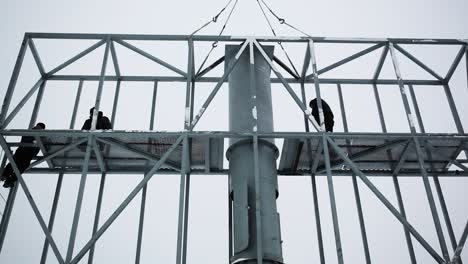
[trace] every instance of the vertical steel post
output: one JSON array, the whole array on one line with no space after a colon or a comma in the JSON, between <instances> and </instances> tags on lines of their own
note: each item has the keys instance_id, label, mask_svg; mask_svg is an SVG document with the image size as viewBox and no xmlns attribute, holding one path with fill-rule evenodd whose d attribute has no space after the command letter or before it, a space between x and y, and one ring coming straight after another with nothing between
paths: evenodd
<instances>
[{"instance_id":1,"label":"vertical steel post","mask_svg":"<svg viewBox=\"0 0 468 264\"><path fill-rule=\"evenodd\" d=\"M105 184L106 180L106 174L102 172L101 176L99 189L97 202L96 206L95 217L93 227L93 233L92 231L93 236L95 235L98 230L101 210L104 191ZM118 80L116 86L116 90L115 90L113 106L111 116L111 123L114 127L115 125L115 120L118 103L119 96L120 92L120 88L121 82L122 81ZM92 264L94 260L95 245L93 244L90 248L88 258L88 264Z\"/></svg>"},{"instance_id":2,"label":"vertical steel post","mask_svg":"<svg viewBox=\"0 0 468 264\"><path fill-rule=\"evenodd\" d=\"M382 106L378 89L377 85L374 82L373 87L373 89L377 107L379 115L379 118L382 130L383 133L387 133L387 130Z\"/></svg>"},{"instance_id":3,"label":"vertical steel post","mask_svg":"<svg viewBox=\"0 0 468 264\"><path fill-rule=\"evenodd\" d=\"M404 205L400 186L398 178L398 175L394 174L392 177L395 191L397 198L400 213L405 220L406 220L406 211ZM416 264L417 263L411 236L409 231L407 227L403 226L407 246L410 257L411 262L412 264Z\"/></svg>"},{"instance_id":4,"label":"vertical steel post","mask_svg":"<svg viewBox=\"0 0 468 264\"><path fill-rule=\"evenodd\" d=\"M398 178L398 174L393 174L392 177L395 191L398 203L400 213L405 220L406 218L406 213L404 205ZM381 102L377 86L374 82L373 87L374 93L377 106L379 115L379 118L382 130L383 133L387 133L387 130L385 121ZM408 229L404 226L403 226L406 242L410 258L412 264L416 264L416 259L410 233ZM388 152L389 158L392 158L391 154L392 153Z\"/></svg>"},{"instance_id":5,"label":"vertical steel post","mask_svg":"<svg viewBox=\"0 0 468 264\"><path fill-rule=\"evenodd\" d=\"M414 90L413 85L408 85L409 91L410 91L411 101L413 102L413 106L415 111L416 117L418 121L419 127L421 133L426 133L422 118L422 117L419 106L417 100Z\"/></svg>"},{"instance_id":6,"label":"vertical steel post","mask_svg":"<svg viewBox=\"0 0 468 264\"><path fill-rule=\"evenodd\" d=\"M433 180L439 200L439 201L444 218L446 225L450 241L451 241L452 247L455 251L457 244L454 233L450 217L448 211L443 192L439 181L439 177L436 175L433 176ZM423 122L416 96L412 85L408 85L411 95L414 107L418 121L420 130L422 133L426 133ZM427 151L429 158L431 152Z\"/></svg>"},{"instance_id":7,"label":"vertical steel post","mask_svg":"<svg viewBox=\"0 0 468 264\"><path fill-rule=\"evenodd\" d=\"M315 45L313 41L314 40L309 40L309 45L311 60L312 74L314 79L314 83L317 101L317 105L319 113L319 125L322 129L326 129L324 127L325 123L323 110L321 96L320 89L320 85L318 75L317 65L315 51Z\"/></svg>"},{"instance_id":8,"label":"vertical steel post","mask_svg":"<svg viewBox=\"0 0 468 264\"><path fill-rule=\"evenodd\" d=\"M356 175L353 172L352 178L353 188L355 196L356 203L358 215L360 226L362 241L365 255L366 263L369 264L371 263L370 255L367 236L364 218L363 214L359 188ZM337 88L339 97L341 113L343 122L344 132L347 133L349 132L348 127L346 114L343 95L341 85L337 83ZM352 154L350 149L347 150L350 155ZM348 139L347 145L351 145Z\"/></svg>"},{"instance_id":9,"label":"vertical steel post","mask_svg":"<svg viewBox=\"0 0 468 264\"><path fill-rule=\"evenodd\" d=\"M468 43L466 44L465 45L465 65L466 73L467 83L467 87L466 87L468 90Z\"/></svg>"},{"instance_id":10,"label":"vertical steel post","mask_svg":"<svg viewBox=\"0 0 468 264\"><path fill-rule=\"evenodd\" d=\"M80 79L76 95L72 116L69 128L73 130L75 125L77 113L80 101L83 85L84 81Z\"/></svg>"},{"instance_id":11,"label":"vertical steel post","mask_svg":"<svg viewBox=\"0 0 468 264\"><path fill-rule=\"evenodd\" d=\"M96 206L95 217L93 227L93 236L95 235L98 230L101 210L104 191L105 184L106 180L106 175L104 172L101 176L99 189L97 202ZM111 123L114 127L115 125L115 120L118 104L118 102L120 91L121 80L118 80L116 84L116 90L115 90L113 106L111 116ZM88 258L88 264L92 264L94 260L95 244L93 244L90 248Z\"/></svg>"},{"instance_id":12,"label":"vertical steel post","mask_svg":"<svg viewBox=\"0 0 468 264\"><path fill-rule=\"evenodd\" d=\"M158 82L156 81L155 80L153 88L153 92L151 108L151 115L150 119L149 128L150 130L154 130L154 122L156 107L157 92L158 86Z\"/></svg>"},{"instance_id":13,"label":"vertical steel post","mask_svg":"<svg viewBox=\"0 0 468 264\"><path fill-rule=\"evenodd\" d=\"M55 220L56 212L58 207L58 203L60 196L62 185L64 173L60 172L58 176L52 207L49 219L48 228L49 232L52 233ZM49 244L46 238L44 242L40 263L45 264L46 262L49 248Z\"/></svg>"},{"instance_id":14,"label":"vertical steel post","mask_svg":"<svg viewBox=\"0 0 468 264\"><path fill-rule=\"evenodd\" d=\"M190 180L189 149L189 140L186 134L183 140L183 146L181 162L182 163L180 183L179 198L178 232L177 243L177 247L176 264L186 264L186 258L188 223L188 210L189 202ZM184 132L190 131L193 114L192 84L193 78L194 51L193 40L189 38L188 45L188 57L187 74L186 87L185 110Z\"/></svg>"},{"instance_id":15,"label":"vertical steel post","mask_svg":"<svg viewBox=\"0 0 468 264\"><path fill-rule=\"evenodd\" d=\"M320 208L318 198L317 188L316 181L315 168L314 164L318 164L320 154L322 145L319 143L315 161L313 160L312 153L312 142L309 140L307 140L309 151L308 150L310 168L312 193L313 197L315 219L316 221L316 228L318 245L319 251L320 263L325 264L324 248L323 244L321 223L320 214ZM311 60L311 56L310 41L308 43L304 60L304 63L301 75L301 91L302 101L305 106L307 106L307 102L305 92L305 85L304 83L306 78L307 68L309 67ZM306 132L310 132L309 119L309 115L308 117L304 111L304 116L305 128Z\"/></svg>"},{"instance_id":16,"label":"vertical steel post","mask_svg":"<svg viewBox=\"0 0 468 264\"><path fill-rule=\"evenodd\" d=\"M186 203L189 192L189 182L186 171L187 169L187 159L186 155L188 151L188 143L187 136L185 136L183 142L182 158L181 160L182 164L181 173L180 185L179 198L179 205L178 228L177 251L176 260L176 264L185 264L186 246L187 241L185 240L186 236L185 234L187 231L185 228L185 223L188 217L187 212L189 212L184 209L188 206Z\"/></svg>"},{"instance_id":17,"label":"vertical steel post","mask_svg":"<svg viewBox=\"0 0 468 264\"><path fill-rule=\"evenodd\" d=\"M448 84L444 84L443 86L448 100L449 106L451 110L452 114L457 130L458 133L462 134L464 133L464 129L459 115L457 109L452 93Z\"/></svg>"},{"instance_id":18,"label":"vertical steel post","mask_svg":"<svg viewBox=\"0 0 468 264\"><path fill-rule=\"evenodd\" d=\"M192 139L187 136L186 149L183 153L185 153L185 168L186 166L184 197L184 209L183 213L184 217L183 225L182 227L184 231L183 234L182 241L184 241L182 249L182 263L185 264L187 257L188 230L188 226L189 220L188 221L189 210L190 185L191 179L191 155ZM189 56L189 60L188 67L192 68L187 70L187 85L191 82L190 92L189 123L190 125L194 118L194 112L195 82L196 84L195 75L195 57L194 44L192 39L188 40ZM187 126L184 130L193 131L193 126Z\"/></svg>"},{"instance_id":19,"label":"vertical steel post","mask_svg":"<svg viewBox=\"0 0 468 264\"><path fill-rule=\"evenodd\" d=\"M47 80L44 80L41 84L40 88L39 88L35 103L32 113L30 121L28 128L32 128L36 124L38 115L44 92L46 86Z\"/></svg>"},{"instance_id":20,"label":"vertical steel post","mask_svg":"<svg viewBox=\"0 0 468 264\"><path fill-rule=\"evenodd\" d=\"M310 167L310 171L311 175L310 174L311 182L313 199L314 207L314 211L316 223L317 238L319 250L320 263L325 264L325 260L323 244L322 233L321 223L320 216L320 210L319 206L317 190L316 181L316 176L313 172L312 142L309 140L307 140L309 151L308 151ZM306 95L305 94L305 87L304 82L301 82L301 94L304 105L307 105ZM305 131L310 133L310 128L307 116L305 114L304 117ZM305 72L303 75L304 76Z\"/></svg>"},{"instance_id":21,"label":"vertical steel post","mask_svg":"<svg viewBox=\"0 0 468 264\"><path fill-rule=\"evenodd\" d=\"M328 143L325 137L325 134L322 134L322 140L323 150L327 175L328 188L329 192L333 223L335 237L335 241L338 261L339 264L344 264L341 244L341 240L338 222L338 216L336 206L332 176L330 166L330 159L329 154Z\"/></svg>"},{"instance_id":22,"label":"vertical steel post","mask_svg":"<svg viewBox=\"0 0 468 264\"><path fill-rule=\"evenodd\" d=\"M88 171L88 167L91 154L92 144L92 136L88 136L88 138L85 157L82 168L82 172L80 182L75 209L72 226L71 230L66 258L66 262L69 263L73 256L73 252L75 244L76 237L78 226L83 198L86 181Z\"/></svg>"},{"instance_id":23,"label":"vertical steel post","mask_svg":"<svg viewBox=\"0 0 468 264\"><path fill-rule=\"evenodd\" d=\"M339 227L338 216L336 206L334 189L333 184L333 179L330 171L327 170L327 179L330 199L335 238L335 241L337 253L338 263L343 264L343 254L340 234ZM319 123L321 128L324 129L324 116L321 97L320 87L318 75L317 64L315 52L315 45L313 41L309 39L309 46L311 58L312 74L314 78L314 83L316 95L319 114ZM326 138L322 138L323 149L326 162L328 158L328 166L329 164L329 156L327 143L325 139Z\"/></svg>"},{"instance_id":24,"label":"vertical steel post","mask_svg":"<svg viewBox=\"0 0 468 264\"><path fill-rule=\"evenodd\" d=\"M438 176L434 176L433 179L436 189L443 214L447 229L449 237L453 250L456 250L457 246L457 242L455 236L452 224L444 196Z\"/></svg>"},{"instance_id":25,"label":"vertical steel post","mask_svg":"<svg viewBox=\"0 0 468 264\"><path fill-rule=\"evenodd\" d=\"M141 255L141 250L143 234L144 219L145 213L146 204L147 188L147 184L145 184L142 190L141 204L140 209L139 223L138 232L137 243L136 254L136 258L135 263L138 264L140 263ZM149 129L153 131L154 125L154 121L156 104L157 88L158 83L156 80L154 83L152 100L151 105L151 112L149 125Z\"/></svg>"},{"instance_id":26,"label":"vertical steel post","mask_svg":"<svg viewBox=\"0 0 468 264\"><path fill-rule=\"evenodd\" d=\"M113 106L112 110L111 121L112 125L115 126L115 122L117 109L120 92L121 84L121 80L118 80L116 84L116 88L115 90Z\"/></svg>"},{"instance_id":27,"label":"vertical steel post","mask_svg":"<svg viewBox=\"0 0 468 264\"><path fill-rule=\"evenodd\" d=\"M101 176L98 195L97 200L95 215L92 234L94 236L96 233L98 229L100 218L100 214L102 205L104 190L106 179L106 174L102 172ZM92 264L94 259L95 245L93 244L90 249L88 257L88 264Z\"/></svg>"},{"instance_id":28,"label":"vertical steel post","mask_svg":"<svg viewBox=\"0 0 468 264\"><path fill-rule=\"evenodd\" d=\"M17 59L14 68L9 84L7 90L2 106L0 116L0 128L4 128L3 124L7 115L8 110L11 102L15 87L21 70L22 65L26 52L29 40L29 37L25 35L23 39Z\"/></svg>"},{"instance_id":29,"label":"vertical steel post","mask_svg":"<svg viewBox=\"0 0 468 264\"><path fill-rule=\"evenodd\" d=\"M11 214L15 200L18 188L18 184L16 184L11 188L10 189L9 194L7 198L7 203L6 203L4 211L3 216L0 223L0 254L3 248L3 245L8 228L9 222L11 215Z\"/></svg>"},{"instance_id":30,"label":"vertical steel post","mask_svg":"<svg viewBox=\"0 0 468 264\"><path fill-rule=\"evenodd\" d=\"M434 199L430 184L428 178L424 163L424 159L423 155L419 141L416 137L413 137L414 144L416 151L418 159L419 166L422 174L423 182L425 187L428 200L430 206L433 219L439 242L442 252L445 261L450 261L444 236L441 226L440 221ZM405 89L398 62L395 49L392 42L389 44L390 52L395 72L398 82L407 117L410 128L412 134L416 133L414 122Z\"/></svg>"},{"instance_id":31,"label":"vertical steel post","mask_svg":"<svg viewBox=\"0 0 468 264\"><path fill-rule=\"evenodd\" d=\"M97 121L100 105L103 88L105 80L106 71L111 41L110 37L107 37L106 42L105 50L102 64L97 93L95 103L95 107L92 120L91 129L91 130L95 130L96 129Z\"/></svg>"},{"instance_id":32,"label":"vertical steel post","mask_svg":"<svg viewBox=\"0 0 468 264\"><path fill-rule=\"evenodd\" d=\"M229 76L229 124L231 132L248 132L253 133L252 139L231 139L229 148L226 155L229 161L229 171L231 183L231 197L233 201L233 256L230 263L254 264L263 263L267 264L278 263L283 263L279 217L276 206L276 200L278 192L276 169L276 160L278 153L273 139L261 139L254 135L258 132L273 132L273 117L271 95L270 72L270 66L258 49L250 45L249 51L237 56L240 46L227 45L225 51L225 70L229 69L238 60L237 65ZM270 59L273 55L273 46L263 47ZM248 39L247 44L253 44L254 39Z\"/></svg>"},{"instance_id":33,"label":"vertical steel post","mask_svg":"<svg viewBox=\"0 0 468 264\"><path fill-rule=\"evenodd\" d=\"M89 161L90 160L93 137L89 135L88 139L86 151L80 183L75 210L74 217L67 254L66 261L69 263L73 256L73 252L79 220L86 181L88 169ZM102 64L97 93L95 103L95 107L92 120L91 130L96 130L97 121L101 98L104 83L105 79L106 69L110 48L111 39L107 36L105 50ZM90 256L89 261L93 262L92 261L92 256ZM98 219L97 214L94 220Z\"/></svg>"}]
</instances>

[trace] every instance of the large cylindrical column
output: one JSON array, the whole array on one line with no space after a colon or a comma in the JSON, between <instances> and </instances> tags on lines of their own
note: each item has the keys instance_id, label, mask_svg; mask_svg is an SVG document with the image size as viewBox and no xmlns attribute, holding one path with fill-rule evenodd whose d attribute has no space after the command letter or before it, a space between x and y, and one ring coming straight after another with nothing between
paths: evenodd
<instances>
[{"instance_id":1,"label":"large cylindrical column","mask_svg":"<svg viewBox=\"0 0 468 264\"><path fill-rule=\"evenodd\" d=\"M232 235L233 253L231 263L253 264L257 262L258 239L261 239L263 263L270 264L283 263L282 252L279 215L277 211L276 200L278 196L278 189L276 161L278 157L278 152L273 139L268 140L258 139L258 165L260 177L259 195L260 199L260 209L261 238L257 237L256 200L254 150L252 140L231 139L227 155L229 162L229 172L231 200L233 204L232 215L233 230ZM255 82L256 88L256 107L252 103L252 91L250 87L250 59L249 48L239 58L239 62L229 76L229 116L230 132L251 132L256 130L260 132L273 132L273 121L270 78L271 70L268 64L262 57L258 50L254 51ZM236 54L241 46L227 44L225 54L225 64L226 70L234 63ZM263 47L270 59L273 55L274 46Z\"/></svg>"}]
</instances>

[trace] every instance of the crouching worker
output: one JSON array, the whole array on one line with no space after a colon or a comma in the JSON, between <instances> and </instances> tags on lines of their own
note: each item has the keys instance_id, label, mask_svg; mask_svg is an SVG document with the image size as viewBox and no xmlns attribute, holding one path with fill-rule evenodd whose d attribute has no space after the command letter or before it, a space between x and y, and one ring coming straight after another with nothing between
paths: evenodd
<instances>
[{"instance_id":1,"label":"crouching worker","mask_svg":"<svg viewBox=\"0 0 468 264\"><path fill-rule=\"evenodd\" d=\"M29 166L33 158L37 155L39 151L39 147L27 146L19 146L16 150L13 156L15 162L17 166L20 173L22 174ZM8 188L12 187L17 180L17 176L16 176L10 162L5 168L1 177L1 181L5 180L3 187ZM21 143L34 144L36 139L32 136L23 136L21 139ZM38 123L32 129L36 130L38 129L42 130L46 128L44 123Z\"/></svg>"},{"instance_id":2,"label":"crouching worker","mask_svg":"<svg viewBox=\"0 0 468 264\"><path fill-rule=\"evenodd\" d=\"M99 111L96 125L96 129L99 130L108 130L113 128L111 123L108 117L104 116L102 111ZM94 107L90 109L90 115L89 119L86 120L82 127L82 130L91 130L92 123L93 119L93 114L95 109Z\"/></svg>"},{"instance_id":3,"label":"crouching worker","mask_svg":"<svg viewBox=\"0 0 468 264\"><path fill-rule=\"evenodd\" d=\"M332 111L328 104L324 101L326 100L321 99L321 101L323 112L325 127L326 132L333 132L334 120L334 116ZM314 118L320 126L319 115L319 113L317 100L316 98L312 100L311 100L309 104L309 105L312 109L312 114Z\"/></svg>"}]
</instances>

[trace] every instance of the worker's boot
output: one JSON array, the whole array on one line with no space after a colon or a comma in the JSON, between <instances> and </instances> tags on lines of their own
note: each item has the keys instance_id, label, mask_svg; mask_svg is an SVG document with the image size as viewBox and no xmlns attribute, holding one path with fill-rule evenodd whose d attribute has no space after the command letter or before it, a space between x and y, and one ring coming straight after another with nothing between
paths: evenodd
<instances>
[{"instance_id":1,"label":"worker's boot","mask_svg":"<svg viewBox=\"0 0 468 264\"><path fill-rule=\"evenodd\" d=\"M3 187L8 188L13 187L16 181L17 181L17 177L14 175L10 175L10 176L6 178L5 183L4 182Z\"/></svg>"}]
</instances>

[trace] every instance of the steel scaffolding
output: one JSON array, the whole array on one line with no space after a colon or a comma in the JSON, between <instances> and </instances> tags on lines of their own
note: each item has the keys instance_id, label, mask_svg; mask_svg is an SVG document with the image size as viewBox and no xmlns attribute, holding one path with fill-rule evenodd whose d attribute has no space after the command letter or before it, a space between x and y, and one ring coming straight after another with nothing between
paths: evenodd
<instances>
[{"instance_id":1,"label":"steel scaffolding","mask_svg":"<svg viewBox=\"0 0 468 264\"><path fill-rule=\"evenodd\" d=\"M325 263L316 176L327 176L338 262L344 264L333 181L334 177L352 177L366 263L372 263L358 184L358 177L396 218L402 224L411 261L417 263L412 243L416 240L431 255L436 263L461 263L460 256L468 235L468 222L462 234L455 235L439 181L440 177L468 177L468 157L462 158L461 153L467 151L468 136L465 132L449 84L451 79L463 58L468 62L468 40L442 39L367 39L304 37L261 37L94 34L25 33L1 110L0 119L0 145L5 153L2 166L9 160L18 178L18 183L10 190L0 226L0 253L2 248L18 188L23 190L46 237L40 262L45 263L49 246L60 263L72 264L80 262L89 251L89 264L93 261L94 245L137 195L142 194L136 256L136 264L140 260L147 186L154 174L180 175L180 186L176 264L186 263L189 198L191 175L228 175L228 170L223 166L224 154L224 138L251 139L257 149L259 139L284 139L278 171L281 176L299 175L311 177L317 236L321 263ZM195 71L194 44L199 42L234 43L242 45L236 60L247 47L258 49L274 74L270 82L282 84L304 116L304 132L257 132L195 131L196 126L235 66L229 67L221 77L206 77L207 73L224 63L224 56L199 71ZM96 123L90 131L73 130L84 83L89 81L99 82L94 106L99 112L104 82L116 82L112 116L114 122L119 99L120 87L123 82L154 82L149 131L95 131ZM78 87L69 129L51 130L10 129L9 125L30 99L37 95L29 124L31 128L36 123L47 82L66 81L75 82ZM11 149L22 144L14 141L18 136L34 136L42 154L31 164L26 173L59 175L50 217L46 223L14 161ZM440 248L436 251L407 220L399 183L400 177L422 177ZM371 133L349 132L342 90L342 86L349 84L371 85L373 89L382 130ZM426 133L413 86L438 86L443 87L458 133ZM155 106L158 84L164 82L177 82L186 84L184 131L178 132L154 131ZM62 255L51 235L63 181L67 174L81 174L79 187L67 252ZM318 124L307 107L306 84L312 84L321 110L321 84L334 84L338 92L344 132L325 133L322 114ZM48 72L44 67L34 42L41 39L96 40L94 44ZM143 174L144 176L117 209L104 222L100 221L101 207L106 178L109 174ZM92 236L82 248L74 248L88 173L101 174L101 179ZM385 121L378 88L387 85L398 85L411 133L388 133ZM442 77L404 48L403 44L420 45L455 45L459 50L448 72ZM117 44L169 70L177 76L133 76L122 74L115 46ZM183 70L129 43L129 41L172 41L187 44L187 68ZM320 78L323 74L378 50L382 51L373 78L364 79ZM372 46L321 69L317 67L315 47L317 43L368 44ZM302 47L305 57L300 76L278 58L269 59L261 45L279 43L296 43ZM42 76L11 111L10 105L28 47ZM101 46L105 48L100 75L60 75L61 70L74 63ZM416 80L404 79L396 56L397 51L431 75L434 79ZM390 177L393 181L398 204L397 209L372 182L369 177ZM194 110L195 87L197 83L214 83L214 87L198 112ZM391 59L395 76L392 80L379 78L387 56ZM454 254L450 255L442 226L445 223ZM105 75L109 59L113 62L115 75ZM232 257L232 222L229 226L229 253ZM301 97L295 93L292 84L301 85ZM263 263L261 249L258 253L258 263ZM436 198L441 206L441 213L436 206ZM431 178L436 189L432 191Z\"/></svg>"}]
</instances>

